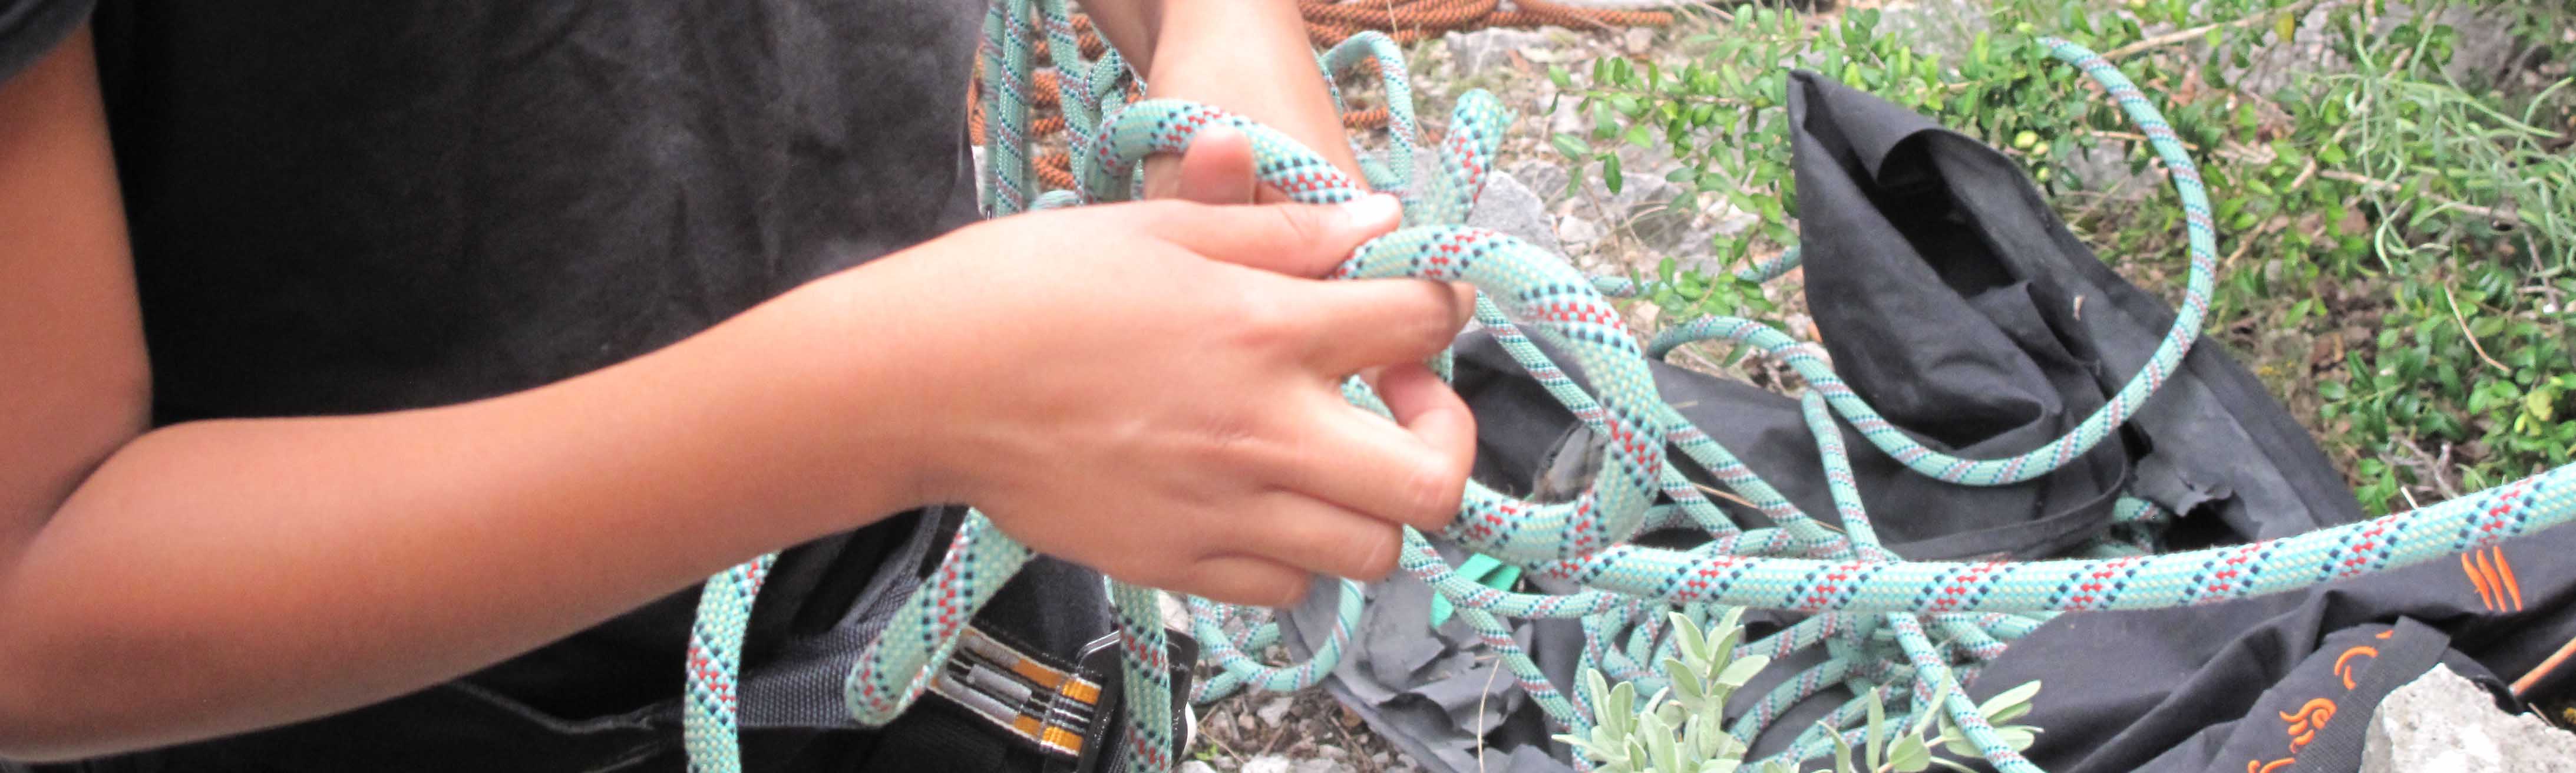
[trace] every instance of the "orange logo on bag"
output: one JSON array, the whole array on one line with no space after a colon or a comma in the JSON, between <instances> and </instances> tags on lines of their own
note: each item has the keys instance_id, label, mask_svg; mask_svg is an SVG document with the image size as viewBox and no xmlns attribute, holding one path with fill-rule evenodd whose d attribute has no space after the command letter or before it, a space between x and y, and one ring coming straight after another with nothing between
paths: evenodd
<instances>
[{"instance_id":1,"label":"orange logo on bag","mask_svg":"<svg viewBox=\"0 0 2576 773\"><path fill-rule=\"evenodd\" d=\"M2286 723L2285 733L2289 738L2287 756L2269 761L2248 760L2246 773L2273 773L2292 764L2302 749L2314 740L2317 734L2337 713L2338 705L2332 698L2318 697L2310 700L2292 712L2279 712L2278 716ZM2367 660L2375 659L2380 653L2374 646L2359 645L2348 648L2337 656L2331 670L2341 681L2346 690L2355 689L2356 683L2354 676ZM2392 629L2375 634L2374 639L2389 640L2396 631Z\"/></svg>"},{"instance_id":2,"label":"orange logo on bag","mask_svg":"<svg viewBox=\"0 0 2576 773\"><path fill-rule=\"evenodd\" d=\"M2463 553L2459 558L2464 571L2486 610L2494 612L2513 612L2523 610L2523 601L2516 576L2500 545Z\"/></svg>"},{"instance_id":3,"label":"orange logo on bag","mask_svg":"<svg viewBox=\"0 0 2576 773\"><path fill-rule=\"evenodd\" d=\"M2316 734L2336 713L2336 705L2331 699L2317 698L2309 701L2294 712L2281 713L2280 717L2290 724L2286 733L2291 736L2289 748L2292 755L2296 755L2300 749L2313 740Z\"/></svg>"},{"instance_id":4,"label":"orange logo on bag","mask_svg":"<svg viewBox=\"0 0 2576 773\"><path fill-rule=\"evenodd\" d=\"M2356 685L2350 662L2355 656L2366 656L2374 658L2379 654L2375 648L2364 646L2355 646L2340 654L2334 663L2332 669L2347 690L2353 689Z\"/></svg>"}]
</instances>

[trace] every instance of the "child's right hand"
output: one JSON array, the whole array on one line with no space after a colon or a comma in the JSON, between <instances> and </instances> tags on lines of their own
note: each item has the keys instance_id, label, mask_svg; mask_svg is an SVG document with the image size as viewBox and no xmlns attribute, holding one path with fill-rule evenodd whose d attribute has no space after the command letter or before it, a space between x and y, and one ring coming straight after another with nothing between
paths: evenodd
<instances>
[{"instance_id":1,"label":"child's right hand","mask_svg":"<svg viewBox=\"0 0 2576 773\"><path fill-rule=\"evenodd\" d=\"M1399 524L1437 530L1453 518L1473 456L1473 419L1457 396L1421 364L1451 341L1470 313L1465 294L1428 280L1318 281L1359 244L1396 226L1396 203L1380 195L1344 205L1211 206L1166 200L1027 214L981 223L829 281L886 282L915 289L923 303L892 309L847 308L860 328L903 325L905 338L933 348L900 358L924 368L909 404L866 406L856 421L911 422L927 466L921 479L927 498L972 504L1029 547L1093 567L1120 579L1230 602L1281 605L1300 598L1312 572L1375 580L1393 569L1400 544ZM1335 384L1369 369L1397 423L1344 403Z\"/></svg>"}]
</instances>

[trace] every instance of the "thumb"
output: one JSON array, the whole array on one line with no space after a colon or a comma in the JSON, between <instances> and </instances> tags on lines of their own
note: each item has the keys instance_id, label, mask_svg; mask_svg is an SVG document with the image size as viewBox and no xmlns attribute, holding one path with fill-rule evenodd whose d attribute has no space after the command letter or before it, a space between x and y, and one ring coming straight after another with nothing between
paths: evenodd
<instances>
[{"instance_id":1,"label":"thumb","mask_svg":"<svg viewBox=\"0 0 2576 773\"><path fill-rule=\"evenodd\" d=\"M1401 205L1394 197L1375 193L1335 205L1289 204L1157 208L1149 228L1164 239L1211 259L1301 277L1321 277L1335 268L1362 243L1393 230L1401 221Z\"/></svg>"},{"instance_id":2,"label":"thumb","mask_svg":"<svg viewBox=\"0 0 2576 773\"><path fill-rule=\"evenodd\" d=\"M1148 198L1179 198L1202 203L1220 205L1253 203L1258 182L1254 174L1255 161L1249 136L1234 128L1220 125L1210 127L1196 135L1185 152L1176 158L1169 154L1159 154L1145 160L1146 194Z\"/></svg>"}]
</instances>

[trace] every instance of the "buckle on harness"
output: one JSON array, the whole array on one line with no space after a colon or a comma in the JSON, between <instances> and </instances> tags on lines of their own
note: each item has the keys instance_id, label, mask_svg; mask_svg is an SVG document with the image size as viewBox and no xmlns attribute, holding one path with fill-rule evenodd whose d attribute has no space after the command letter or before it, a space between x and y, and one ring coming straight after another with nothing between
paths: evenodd
<instances>
[{"instance_id":1,"label":"buckle on harness","mask_svg":"<svg viewBox=\"0 0 2576 773\"><path fill-rule=\"evenodd\" d=\"M1105 761L1103 751L1115 745L1122 703L1121 652L1115 632L1085 645L1077 662L1070 665L971 625L963 631L957 651L928 687L930 692L984 720L987 725L1051 758L1046 769L1084 773L1100 770ZM1192 665L1198 660L1195 640L1177 631L1165 631L1172 670L1173 707L1187 707ZM1177 710L1171 736L1187 744L1187 723Z\"/></svg>"}]
</instances>

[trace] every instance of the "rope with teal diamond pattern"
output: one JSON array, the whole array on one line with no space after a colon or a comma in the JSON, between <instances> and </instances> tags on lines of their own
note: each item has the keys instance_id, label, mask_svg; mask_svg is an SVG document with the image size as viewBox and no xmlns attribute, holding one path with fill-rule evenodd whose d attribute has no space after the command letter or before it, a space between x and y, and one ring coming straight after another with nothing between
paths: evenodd
<instances>
[{"instance_id":1,"label":"rope with teal diamond pattern","mask_svg":"<svg viewBox=\"0 0 2576 773\"><path fill-rule=\"evenodd\" d=\"M1515 641L1505 618L1581 618L1587 637L1581 665L1652 688L1660 677L1647 667L1673 652L1663 615L1676 609L1696 624L1734 606L1818 613L1745 648L1775 655L1821 645L1836 653L1765 694L1729 731L1748 742L1791 705L1838 686L1860 693L1898 684L1911 688L1903 713L1945 712L1999 771L2036 771L1999 737L1955 684L2056 612L2184 606L2280 592L2461 552L2576 519L2576 465L2428 507L2290 538L2178 554L2142 555L2135 546L2103 545L2097 559L2024 562L1907 562L1880 547L1860 502L1836 419L1915 472L1959 485L2004 485L2044 476L2109 437L2179 367L2205 314L2216 241L2202 184L2183 148L2151 103L2112 65L2072 43L2049 41L2051 52L2099 82L2155 146L2182 202L2191 270L2176 322L2144 367L2072 433L2006 459L1963 459L1928 448L1878 415L1808 345L1753 321L1716 316L1679 325L1641 347L1605 294L1631 289L1625 280L1586 277L1557 257L1505 234L1462 226L1507 121L1498 103L1480 91L1459 98L1429 178L1412 180L1416 128L1403 61L1386 37L1363 33L1318 58L1330 76L1374 58L1394 117L1389 156L1362 161L1369 184L1405 198L1404 227L1359 247L1333 279L1421 278L1464 281L1482 290L1477 319L1605 445L1600 474L1570 502L1526 502L1470 482L1456 523L1437 538L1582 589L1565 595L1512 592L1461 578L1427 535L1407 529L1400 565L1442 595L1562 732L1584 733L1593 723L1585 695L1555 687ZM1363 191L1337 169L1279 133L1203 105L1164 100L1123 103L1128 70L1115 54L1083 61L1062 0L1008 0L991 4L981 53L991 137L981 182L988 216L1134 197L1137 163L1150 153L1179 152L1210 126L1233 126L1252 138L1258 177L1300 202L1338 203ZM1692 340L1729 339L1783 361L1811 385L1800 405L1820 447L1841 533L1810 517L1656 395L1644 363ZM971 510L940 563L847 676L845 698L857 722L882 726L917 699L954 650L967 622L1032 554ZM737 673L742 632L769 556L709 580L690 645L686 731L692 771L737 773ZM1238 688L1305 689L1334 668L1360 616L1362 588L1338 584L1332 629L1307 662L1273 667L1252 657L1279 637L1263 613L1192 599L1193 627L1218 673L1193 696L1208 701ZM1167 771L1177 759L1157 591L1111 582L1123 652L1127 769ZM1027 131L1036 35L1045 34L1062 84L1077 190L1036 192ZM1666 457L1675 448L1775 525L1741 529ZM1857 698L1778 757L1798 761L1831 752L1830 732L1856 738ZM1698 528L1709 540L1687 551L1638 546L1626 540L1648 529ZM1568 350L1593 387L1585 392L1531 342L1530 331ZM2144 499L2123 498L2116 520L2144 529L2170 516ZM1796 266L1796 251L1740 274L1761 282ZM1385 410L1356 379L1343 385L1354 404ZM1943 706L1919 706L1948 684Z\"/></svg>"}]
</instances>

